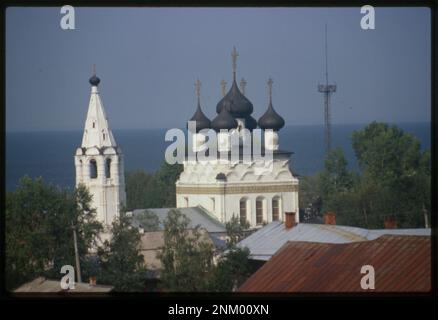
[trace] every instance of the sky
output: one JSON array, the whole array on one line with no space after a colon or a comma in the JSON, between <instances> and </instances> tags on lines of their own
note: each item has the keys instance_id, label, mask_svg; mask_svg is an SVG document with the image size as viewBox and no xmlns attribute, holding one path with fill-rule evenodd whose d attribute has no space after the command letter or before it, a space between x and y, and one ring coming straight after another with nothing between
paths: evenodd
<instances>
[{"instance_id":1,"label":"sky","mask_svg":"<svg viewBox=\"0 0 438 320\"><path fill-rule=\"evenodd\" d=\"M196 99L194 83L198 77L201 82L201 106L210 120L215 117L216 104L222 98L220 84L223 78L230 85L232 81L231 51L234 45L239 53L237 64L237 78L247 80L246 95L254 106L253 116L257 119L265 112L268 103L267 80L273 78L273 106L290 126L298 125L323 124L323 97L317 90L317 84L324 81L324 25L328 26L329 81L337 84L337 91L332 98L332 124L367 123L372 121L399 122L428 122L431 118L431 45L430 37L431 17L429 8L375 8L375 30L362 30L360 26L361 15L359 7L343 8L75 8L75 30L62 30L60 7L46 8L28 8L9 7L6 12L6 131L83 130L90 93L89 79L94 63L101 81L99 88L111 129L138 129L183 127L195 111Z\"/></svg>"}]
</instances>

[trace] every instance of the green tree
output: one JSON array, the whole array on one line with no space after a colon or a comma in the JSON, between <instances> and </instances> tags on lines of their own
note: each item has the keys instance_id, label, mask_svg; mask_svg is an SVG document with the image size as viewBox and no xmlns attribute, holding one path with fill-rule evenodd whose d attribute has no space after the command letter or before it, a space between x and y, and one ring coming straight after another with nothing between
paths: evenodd
<instances>
[{"instance_id":1,"label":"green tree","mask_svg":"<svg viewBox=\"0 0 438 320\"><path fill-rule=\"evenodd\" d=\"M179 176L183 169L183 167L181 164L177 164L171 165L164 161L160 168L155 174L154 176L152 197L153 197L153 207L165 207L170 208L176 206L176 188L175 184Z\"/></svg>"},{"instance_id":2,"label":"green tree","mask_svg":"<svg viewBox=\"0 0 438 320\"><path fill-rule=\"evenodd\" d=\"M59 277L61 266L65 264L75 265L75 260L72 225L76 227L80 261L84 260L88 250L95 242L97 235L102 227L95 219L95 212L90 207L91 198L85 187L79 186L74 193L44 183L42 177L34 180L24 176L20 181L17 190L6 195L6 214L5 218L6 244L6 283L9 290L37 276L44 275L52 277Z\"/></svg>"},{"instance_id":3,"label":"green tree","mask_svg":"<svg viewBox=\"0 0 438 320\"><path fill-rule=\"evenodd\" d=\"M171 165L164 161L160 168L153 175L141 170L131 172L126 175L127 205L127 210L146 208L151 208L176 207L176 188L175 184L184 167L180 164Z\"/></svg>"},{"instance_id":4,"label":"green tree","mask_svg":"<svg viewBox=\"0 0 438 320\"><path fill-rule=\"evenodd\" d=\"M136 218L142 228L143 228L144 232L157 231L159 228L159 219L157 215L152 212L148 210L145 210L147 211L141 213L136 216Z\"/></svg>"},{"instance_id":5,"label":"green tree","mask_svg":"<svg viewBox=\"0 0 438 320\"><path fill-rule=\"evenodd\" d=\"M98 253L100 264L100 272L98 276L102 283L110 284L114 286L114 291L125 292L136 292L144 290L147 273L144 263L144 259L139 250L140 246L141 236L137 229L132 227L131 218L122 212L119 217L114 220L111 229L111 239L106 241L103 246L99 248Z\"/></svg>"},{"instance_id":6,"label":"green tree","mask_svg":"<svg viewBox=\"0 0 438 320\"><path fill-rule=\"evenodd\" d=\"M148 173L143 170L135 170L137 171L127 172L126 177L126 188L127 202L126 206L128 211L142 208L148 208L152 207L153 201L152 195L154 186L153 183L153 175Z\"/></svg>"},{"instance_id":7,"label":"green tree","mask_svg":"<svg viewBox=\"0 0 438 320\"><path fill-rule=\"evenodd\" d=\"M372 188L374 197L368 197L369 216L372 222L368 224L373 227L381 227L383 218L388 215L396 215L400 227L417 227L424 226L425 215L430 216L430 151L421 151L419 140L410 134L406 133L396 126L390 126L384 123L373 122L362 130L355 131L352 137L353 147L361 169L362 175L361 183L368 189Z\"/></svg>"},{"instance_id":8,"label":"green tree","mask_svg":"<svg viewBox=\"0 0 438 320\"><path fill-rule=\"evenodd\" d=\"M338 148L330 151L328 154L325 161L325 168L320 177L320 183L322 199L323 211L332 211L339 212L342 207L342 202L340 202L341 196L349 192L353 184L353 179L352 175L348 170L348 164L343 153L342 149Z\"/></svg>"},{"instance_id":9,"label":"green tree","mask_svg":"<svg viewBox=\"0 0 438 320\"><path fill-rule=\"evenodd\" d=\"M233 247L228 250L219 260L216 267L213 269L212 276L209 282L208 290L215 292L230 292L241 286L246 279L251 275L252 271L249 261L249 250L246 248L241 248Z\"/></svg>"},{"instance_id":10,"label":"green tree","mask_svg":"<svg viewBox=\"0 0 438 320\"><path fill-rule=\"evenodd\" d=\"M168 291L190 292L195 291L206 291L208 288L208 282L213 266L213 247L211 242L207 241L205 234L201 234L200 230L198 226L193 229L189 228L189 219L177 210L169 210L168 216L164 222L164 246L158 257L161 261L162 265L161 278L163 288Z\"/></svg>"},{"instance_id":11,"label":"green tree","mask_svg":"<svg viewBox=\"0 0 438 320\"><path fill-rule=\"evenodd\" d=\"M321 187L321 183L320 174L317 174L309 176L304 176L300 178L299 189L299 199L300 217L300 221L311 223L316 222L322 217L322 204Z\"/></svg>"},{"instance_id":12,"label":"green tree","mask_svg":"<svg viewBox=\"0 0 438 320\"><path fill-rule=\"evenodd\" d=\"M250 225L248 221L246 221L242 224L240 220L237 216L233 215L231 219L227 222L226 223L225 228L226 226L227 238L228 238L227 242L227 246L230 248L234 248L236 244L246 237L247 236Z\"/></svg>"}]
</instances>

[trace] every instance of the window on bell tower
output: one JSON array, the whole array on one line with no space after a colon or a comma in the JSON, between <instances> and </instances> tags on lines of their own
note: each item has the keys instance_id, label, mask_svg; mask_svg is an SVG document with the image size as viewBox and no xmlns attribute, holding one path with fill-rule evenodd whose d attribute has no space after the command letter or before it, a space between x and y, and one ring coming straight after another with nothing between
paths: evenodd
<instances>
[{"instance_id":1,"label":"window on bell tower","mask_svg":"<svg viewBox=\"0 0 438 320\"><path fill-rule=\"evenodd\" d=\"M106 178L111 178L111 159L106 159L105 172Z\"/></svg>"},{"instance_id":2,"label":"window on bell tower","mask_svg":"<svg viewBox=\"0 0 438 320\"><path fill-rule=\"evenodd\" d=\"M90 178L92 179L96 179L98 175L97 170L97 164L95 159L91 159L93 160L90 160Z\"/></svg>"}]
</instances>

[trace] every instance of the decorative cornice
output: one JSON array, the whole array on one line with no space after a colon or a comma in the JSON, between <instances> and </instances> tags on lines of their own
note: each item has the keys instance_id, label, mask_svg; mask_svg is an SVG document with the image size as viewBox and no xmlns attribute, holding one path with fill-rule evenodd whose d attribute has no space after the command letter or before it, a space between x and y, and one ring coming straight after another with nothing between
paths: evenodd
<instances>
[{"instance_id":1,"label":"decorative cornice","mask_svg":"<svg viewBox=\"0 0 438 320\"><path fill-rule=\"evenodd\" d=\"M237 194L260 193L266 193L289 192L298 192L298 184L287 184L285 185L268 185L270 186L262 185L233 186L228 185L220 186L213 186L209 187L205 186L176 186L176 193L179 194Z\"/></svg>"}]
</instances>

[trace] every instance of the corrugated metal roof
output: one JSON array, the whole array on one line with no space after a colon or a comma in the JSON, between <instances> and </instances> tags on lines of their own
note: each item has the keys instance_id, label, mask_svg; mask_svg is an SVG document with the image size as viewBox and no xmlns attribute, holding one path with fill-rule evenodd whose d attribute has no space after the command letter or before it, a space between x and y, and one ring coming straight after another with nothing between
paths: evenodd
<instances>
[{"instance_id":1,"label":"corrugated metal roof","mask_svg":"<svg viewBox=\"0 0 438 320\"><path fill-rule=\"evenodd\" d=\"M430 229L393 229L371 230L354 227L333 225L317 224L300 223L290 229L286 229L284 225L281 221L275 221L260 229L238 243L238 247L247 247L250 251L250 258L256 260L262 260L267 261L273 255L288 241L302 241L324 243L344 243L373 240L385 234L416 235L431 235Z\"/></svg>"},{"instance_id":2,"label":"corrugated metal roof","mask_svg":"<svg viewBox=\"0 0 438 320\"><path fill-rule=\"evenodd\" d=\"M177 208L180 212L190 219L189 228L193 228L198 225L206 230L210 233L225 233L226 229L224 225L214 217L205 210L199 207L189 207L187 208ZM166 218L169 211L176 208L152 208L148 209L139 209L133 210L133 225L138 228L139 224L137 220L136 221L136 216L147 211L151 212L157 215L160 223L159 227L161 231L163 228L163 223Z\"/></svg>"},{"instance_id":3,"label":"corrugated metal roof","mask_svg":"<svg viewBox=\"0 0 438 320\"><path fill-rule=\"evenodd\" d=\"M238 292L286 292L290 293L305 292L427 292L431 290L431 238L426 236L384 235L374 240L349 243L342 243L288 242L263 266L255 273L239 288ZM360 285L363 275L360 268L365 265L370 265L374 267L375 273L375 290L363 290Z\"/></svg>"}]
</instances>

